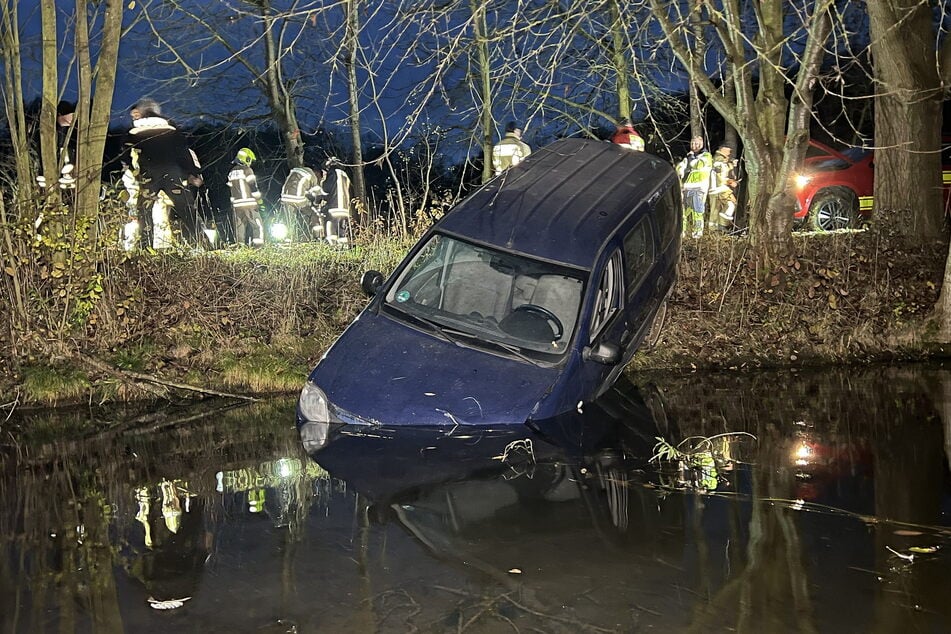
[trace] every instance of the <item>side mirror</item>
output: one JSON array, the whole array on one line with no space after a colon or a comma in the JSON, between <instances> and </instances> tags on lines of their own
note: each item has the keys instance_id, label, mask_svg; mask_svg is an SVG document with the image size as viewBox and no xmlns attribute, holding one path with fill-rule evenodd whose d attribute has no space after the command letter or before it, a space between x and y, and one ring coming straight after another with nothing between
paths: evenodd
<instances>
[{"instance_id":1,"label":"side mirror","mask_svg":"<svg viewBox=\"0 0 951 634\"><path fill-rule=\"evenodd\" d=\"M610 343L606 343L602 342L592 347L585 347L583 353L584 359L607 365L617 365L621 359L621 351L618 345Z\"/></svg>"},{"instance_id":2,"label":"side mirror","mask_svg":"<svg viewBox=\"0 0 951 634\"><path fill-rule=\"evenodd\" d=\"M371 297L375 295L385 281L385 277L379 271L369 270L364 273L360 283L361 287L366 294Z\"/></svg>"}]
</instances>

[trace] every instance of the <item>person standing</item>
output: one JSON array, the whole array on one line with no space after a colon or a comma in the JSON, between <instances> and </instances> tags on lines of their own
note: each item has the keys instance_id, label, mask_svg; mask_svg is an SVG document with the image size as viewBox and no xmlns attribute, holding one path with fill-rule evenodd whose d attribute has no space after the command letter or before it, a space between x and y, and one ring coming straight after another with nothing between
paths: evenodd
<instances>
[{"instance_id":1,"label":"person standing","mask_svg":"<svg viewBox=\"0 0 951 634\"><path fill-rule=\"evenodd\" d=\"M325 219L319 210L319 204L326 195L320 184L324 181L323 169L319 174L309 167L296 167L291 169L281 191L281 201L286 214L286 221L293 226L294 238L301 240L307 240L324 237Z\"/></svg>"},{"instance_id":2,"label":"person standing","mask_svg":"<svg viewBox=\"0 0 951 634\"><path fill-rule=\"evenodd\" d=\"M337 157L329 157L324 165L326 176L323 186L327 207L326 212L329 217L326 221L325 236L329 243L346 246L349 242L350 202L350 176L342 169L342 165Z\"/></svg>"},{"instance_id":3,"label":"person standing","mask_svg":"<svg viewBox=\"0 0 951 634\"><path fill-rule=\"evenodd\" d=\"M611 138L611 142L622 146L632 150L641 151L645 151L645 144L644 140L641 136L633 127L629 118L622 118L618 123L615 131Z\"/></svg>"},{"instance_id":4,"label":"person standing","mask_svg":"<svg viewBox=\"0 0 951 634\"><path fill-rule=\"evenodd\" d=\"M139 100L130 112L134 123L126 141L128 160L138 191L136 206L141 248L153 247L153 205L158 197L163 194L171 201L170 219L176 221L186 242L193 245L201 244L194 200L186 184L199 178L200 168L196 165L183 135L166 119L161 116L161 108L156 101L147 98Z\"/></svg>"},{"instance_id":5,"label":"person standing","mask_svg":"<svg viewBox=\"0 0 951 634\"><path fill-rule=\"evenodd\" d=\"M228 176L232 209L233 209L236 241L241 244L258 246L264 244L264 229L260 209L263 204L262 196L258 188L255 174L250 165L256 160L256 155L250 148L244 147L238 151Z\"/></svg>"},{"instance_id":6,"label":"person standing","mask_svg":"<svg viewBox=\"0 0 951 634\"><path fill-rule=\"evenodd\" d=\"M714 156L711 174L711 186L709 192L711 206L710 217L710 226L719 228L726 233L733 229L737 198L734 192L737 184L733 172L736 163L731 159L732 148L726 145L721 145L717 150Z\"/></svg>"},{"instance_id":7,"label":"person standing","mask_svg":"<svg viewBox=\"0 0 951 634\"><path fill-rule=\"evenodd\" d=\"M58 181L58 185L61 190L75 190L75 161L77 144L74 126L75 103L61 99L56 106L56 152L57 164L60 174ZM35 178L40 188L46 188L46 177L41 173Z\"/></svg>"},{"instance_id":8,"label":"person standing","mask_svg":"<svg viewBox=\"0 0 951 634\"><path fill-rule=\"evenodd\" d=\"M705 219L707 197L710 186L710 179L713 163L713 157L704 147L704 139L700 136L694 136L690 142L690 152L678 164L676 168L681 179L684 208L684 232L691 231L692 236L696 238L702 236Z\"/></svg>"},{"instance_id":9,"label":"person standing","mask_svg":"<svg viewBox=\"0 0 951 634\"><path fill-rule=\"evenodd\" d=\"M509 121L506 126L504 136L493 148L492 153L493 173L497 176L509 168L516 165L526 158L531 154L531 148L522 139L522 129L515 121Z\"/></svg>"}]
</instances>

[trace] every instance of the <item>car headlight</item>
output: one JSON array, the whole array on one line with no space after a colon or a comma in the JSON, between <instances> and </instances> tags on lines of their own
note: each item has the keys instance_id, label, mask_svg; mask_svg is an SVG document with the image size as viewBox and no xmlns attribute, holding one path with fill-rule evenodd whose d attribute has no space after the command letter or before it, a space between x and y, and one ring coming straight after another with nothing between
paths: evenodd
<instances>
[{"instance_id":1,"label":"car headlight","mask_svg":"<svg viewBox=\"0 0 951 634\"><path fill-rule=\"evenodd\" d=\"M315 453L324 448L330 442L331 424L326 422L307 422L300 426L299 433L304 450L311 454Z\"/></svg>"},{"instance_id":2,"label":"car headlight","mask_svg":"<svg viewBox=\"0 0 951 634\"><path fill-rule=\"evenodd\" d=\"M328 400L324 392L313 383L307 380L301 392L298 403L298 410L303 421L310 422L327 423L331 422Z\"/></svg>"},{"instance_id":3,"label":"car headlight","mask_svg":"<svg viewBox=\"0 0 951 634\"><path fill-rule=\"evenodd\" d=\"M808 175L802 174L795 174L794 180L796 187L800 189L804 188L812 179L812 177Z\"/></svg>"}]
</instances>

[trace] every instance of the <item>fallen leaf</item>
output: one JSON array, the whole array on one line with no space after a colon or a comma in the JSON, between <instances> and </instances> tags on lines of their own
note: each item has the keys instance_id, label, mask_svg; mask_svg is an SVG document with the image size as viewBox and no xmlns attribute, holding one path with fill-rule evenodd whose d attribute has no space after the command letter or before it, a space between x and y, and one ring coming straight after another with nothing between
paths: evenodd
<instances>
[{"instance_id":1,"label":"fallen leaf","mask_svg":"<svg viewBox=\"0 0 951 634\"><path fill-rule=\"evenodd\" d=\"M516 568L513 568L508 571L511 574L522 574L522 572L520 569Z\"/></svg>"}]
</instances>

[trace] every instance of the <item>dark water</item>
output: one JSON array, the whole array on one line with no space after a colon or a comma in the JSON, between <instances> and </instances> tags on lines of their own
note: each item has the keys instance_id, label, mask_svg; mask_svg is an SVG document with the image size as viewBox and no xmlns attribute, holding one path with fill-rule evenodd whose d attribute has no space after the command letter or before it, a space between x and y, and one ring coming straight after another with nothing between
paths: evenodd
<instances>
[{"instance_id":1,"label":"dark water","mask_svg":"<svg viewBox=\"0 0 951 634\"><path fill-rule=\"evenodd\" d=\"M949 480L951 372L938 367L893 367L816 372L691 376L635 386L627 381L581 413L533 430L313 430L312 460L293 425L293 400L227 409L211 403L180 410L17 413L3 424L0 482L0 631L209 632L942 632L951 630L951 484ZM651 460L659 436L682 451L673 461ZM63 425L83 429L64 438Z\"/></svg>"}]
</instances>

